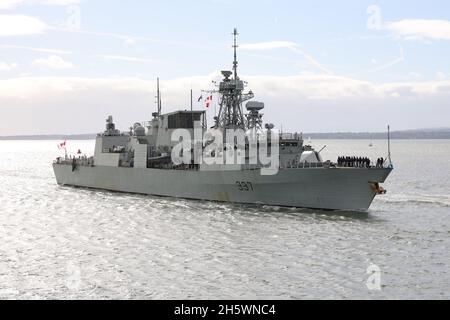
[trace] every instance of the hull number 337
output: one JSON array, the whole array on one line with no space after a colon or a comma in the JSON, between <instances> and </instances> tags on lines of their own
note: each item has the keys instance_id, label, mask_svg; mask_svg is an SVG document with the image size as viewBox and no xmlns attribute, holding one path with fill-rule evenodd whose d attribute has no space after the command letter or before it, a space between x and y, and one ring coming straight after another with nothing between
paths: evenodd
<instances>
[{"instance_id":1,"label":"hull number 337","mask_svg":"<svg viewBox=\"0 0 450 320\"><path fill-rule=\"evenodd\" d=\"M247 182L237 181L236 183L236 187L237 185L239 191L244 192L253 192L254 190L253 184L251 182Z\"/></svg>"}]
</instances>

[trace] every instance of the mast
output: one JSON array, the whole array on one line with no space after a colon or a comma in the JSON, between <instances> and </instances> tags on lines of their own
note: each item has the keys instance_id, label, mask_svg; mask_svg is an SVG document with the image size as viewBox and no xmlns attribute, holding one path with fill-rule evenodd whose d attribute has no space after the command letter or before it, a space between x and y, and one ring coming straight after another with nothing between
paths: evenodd
<instances>
[{"instance_id":1,"label":"mast","mask_svg":"<svg viewBox=\"0 0 450 320\"><path fill-rule=\"evenodd\" d=\"M194 129L195 125L194 127L193 111L193 90L191 87L190 94L190 101L191 117L191 122Z\"/></svg>"},{"instance_id":2,"label":"mast","mask_svg":"<svg viewBox=\"0 0 450 320\"><path fill-rule=\"evenodd\" d=\"M224 78L219 85L219 92L220 96L219 103L220 108L216 123L216 127L227 128L237 128L246 129L246 124L242 107L243 102L251 99L254 97L253 92L243 93L246 83L239 79L237 70L238 66L237 55L237 37L239 34L236 27L232 34L234 38L233 41L234 56L233 65L233 71L221 71Z\"/></svg>"},{"instance_id":3,"label":"mast","mask_svg":"<svg viewBox=\"0 0 450 320\"><path fill-rule=\"evenodd\" d=\"M388 153L389 165L392 166L391 151L391 147L390 130L390 125L388 125Z\"/></svg>"},{"instance_id":4,"label":"mast","mask_svg":"<svg viewBox=\"0 0 450 320\"><path fill-rule=\"evenodd\" d=\"M237 56L237 50L238 46L237 43L237 37L239 34L236 27L235 29L234 27L233 37L234 35L234 46L233 44L234 52L234 60L233 65L234 75L234 79L236 80L238 79L237 70L238 65Z\"/></svg>"},{"instance_id":5,"label":"mast","mask_svg":"<svg viewBox=\"0 0 450 320\"><path fill-rule=\"evenodd\" d=\"M190 100L191 113L193 110L193 90L191 89L190 93L190 97L191 101Z\"/></svg>"},{"instance_id":6,"label":"mast","mask_svg":"<svg viewBox=\"0 0 450 320\"><path fill-rule=\"evenodd\" d=\"M161 99L160 84L160 80L158 76L157 81L157 110L158 116L161 116Z\"/></svg>"}]
</instances>

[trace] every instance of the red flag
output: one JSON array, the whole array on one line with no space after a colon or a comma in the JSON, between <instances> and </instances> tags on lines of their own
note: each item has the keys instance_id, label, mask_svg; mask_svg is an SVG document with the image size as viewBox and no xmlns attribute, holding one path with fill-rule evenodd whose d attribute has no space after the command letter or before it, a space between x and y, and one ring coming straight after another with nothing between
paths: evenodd
<instances>
[{"instance_id":1,"label":"red flag","mask_svg":"<svg viewBox=\"0 0 450 320\"><path fill-rule=\"evenodd\" d=\"M209 108L211 103L212 103L213 97L212 95L210 96L206 99L206 108Z\"/></svg>"},{"instance_id":2,"label":"red flag","mask_svg":"<svg viewBox=\"0 0 450 320\"><path fill-rule=\"evenodd\" d=\"M58 147L61 151L61 149L65 149L66 147L66 141L65 141L62 143L58 144Z\"/></svg>"}]
</instances>

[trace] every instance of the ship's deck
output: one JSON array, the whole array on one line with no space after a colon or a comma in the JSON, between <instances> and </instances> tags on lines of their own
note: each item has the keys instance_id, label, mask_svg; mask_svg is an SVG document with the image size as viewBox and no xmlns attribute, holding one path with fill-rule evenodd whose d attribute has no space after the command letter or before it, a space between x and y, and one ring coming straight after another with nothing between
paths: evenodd
<instances>
[{"instance_id":1,"label":"ship's deck","mask_svg":"<svg viewBox=\"0 0 450 320\"><path fill-rule=\"evenodd\" d=\"M381 166L377 166L371 163L368 167L366 164L354 165L345 165L327 161L328 162L310 163L306 162L293 165L280 165L279 170L290 169L299 169L330 168L353 169L384 169L390 167L386 165ZM78 158L59 158L54 161L54 164L63 165L93 167L95 166L95 162L93 157L88 158L86 157L80 157ZM171 170L194 171L200 171L200 165L189 165L180 165L148 166L149 169ZM248 165L242 165L240 170L259 170L265 167L262 166Z\"/></svg>"}]
</instances>

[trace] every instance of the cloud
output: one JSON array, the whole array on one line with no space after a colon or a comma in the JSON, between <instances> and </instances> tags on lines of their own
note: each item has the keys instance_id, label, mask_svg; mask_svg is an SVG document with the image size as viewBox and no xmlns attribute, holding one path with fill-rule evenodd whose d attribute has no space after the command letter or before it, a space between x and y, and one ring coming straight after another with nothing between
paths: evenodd
<instances>
[{"instance_id":1,"label":"cloud","mask_svg":"<svg viewBox=\"0 0 450 320\"><path fill-rule=\"evenodd\" d=\"M158 61L150 59L133 57L128 56L112 55L97 55L98 58L109 60L117 60L131 62L150 63L154 63L158 62Z\"/></svg>"},{"instance_id":2,"label":"cloud","mask_svg":"<svg viewBox=\"0 0 450 320\"><path fill-rule=\"evenodd\" d=\"M28 0L28 2L35 3L43 4L48 5L65 6L69 5L78 4L82 1L78 0Z\"/></svg>"},{"instance_id":3,"label":"cloud","mask_svg":"<svg viewBox=\"0 0 450 320\"><path fill-rule=\"evenodd\" d=\"M401 20L392 22L387 22L384 27L385 29L389 30L399 37L407 39L418 39L441 40L450 40L450 21L446 20L437 20L415 19L405 19Z\"/></svg>"},{"instance_id":4,"label":"cloud","mask_svg":"<svg viewBox=\"0 0 450 320\"><path fill-rule=\"evenodd\" d=\"M44 59L44 58L34 60L32 65L53 69L70 69L74 68L74 65L70 62L65 61L64 59L58 56L54 55L53 55L48 58Z\"/></svg>"},{"instance_id":5,"label":"cloud","mask_svg":"<svg viewBox=\"0 0 450 320\"><path fill-rule=\"evenodd\" d=\"M386 123L391 122L395 128L406 128L443 126L450 115L448 108L450 104L450 80L421 82L400 82L379 84L346 77L327 75L304 75L282 76L260 75L248 76L242 75L256 95L256 100L266 102L265 119L278 125L282 123L287 130L321 131L346 130L375 130L378 123L382 129ZM124 78L46 77L19 77L0 81L0 135L27 133L64 133L95 132L101 129L105 115L111 114L115 116L119 125L125 129L132 123L149 117L154 108L154 99L156 88L156 81L132 77ZM200 94L200 89L211 89L211 81L219 79L219 71L211 74L171 79L161 82L164 112L190 108L189 88L193 87L195 94ZM24 126L19 128L14 123L20 123ZM194 107L204 109L200 104ZM208 114L212 117L213 109ZM405 121L405 114L409 115Z\"/></svg>"},{"instance_id":6,"label":"cloud","mask_svg":"<svg viewBox=\"0 0 450 320\"><path fill-rule=\"evenodd\" d=\"M39 34L43 33L47 28L46 24L37 18L32 17L24 15L0 15L0 36L19 36Z\"/></svg>"},{"instance_id":7,"label":"cloud","mask_svg":"<svg viewBox=\"0 0 450 320\"><path fill-rule=\"evenodd\" d=\"M1 0L0 3L0 10L6 9L10 9L22 3L24 1L22 0Z\"/></svg>"},{"instance_id":8,"label":"cloud","mask_svg":"<svg viewBox=\"0 0 450 320\"><path fill-rule=\"evenodd\" d=\"M436 75L439 80L443 80L447 79L447 78L446 74L440 71L439 70L436 74Z\"/></svg>"},{"instance_id":9,"label":"cloud","mask_svg":"<svg viewBox=\"0 0 450 320\"><path fill-rule=\"evenodd\" d=\"M136 35L115 33L107 32L97 32L85 30L74 28L69 28L62 26L52 26L52 31L69 32L85 35L98 37L115 39L120 40L122 44L129 45L135 44L139 41L141 43L152 43L162 45L182 47L189 48L201 49L205 50L223 52L223 46L216 46L209 44L203 44L195 43L187 41L183 41L171 40L166 38L162 39L157 38L140 36Z\"/></svg>"},{"instance_id":10,"label":"cloud","mask_svg":"<svg viewBox=\"0 0 450 320\"><path fill-rule=\"evenodd\" d=\"M80 0L1 0L0 3L0 10L6 10L14 8L20 5L27 4L37 4L52 5L63 6L80 3Z\"/></svg>"},{"instance_id":11,"label":"cloud","mask_svg":"<svg viewBox=\"0 0 450 320\"><path fill-rule=\"evenodd\" d=\"M54 49L45 48L31 47L24 46L8 45L0 45L0 48L11 49L16 49L25 50L43 53L60 54L66 54L64 55L73 54L71 53L73 52L69 51Z\"/></svg>"},{"instance_id":12,"label":"cloud","mask_svg":"<svg viewBox=\"0 0 450 320\"><path fill-rule=\"evenodd\" d=\"M12 63L0 62L0 72L5 71L7 72L17 68L18 66L18 64L16 63Z\"/></svg>"},{"instance_id":13,"label":"cloud","mask_svg":"<svg viewBox=\"0 0 450 320\"><path fill-rule=\"evenodd\" d=\"M323 73L331 75L333 72L320 63L314 58L310 55L305 52L301 49L297 47L298 48L292 48L291 50L300 54L312 65L314 66L323 72Z\"/></svg>"},{"instance_id":14,"label":"cloud","mask_svg":"<svg viewBox=\"0 0 450 320\"><path fill-rule=\"evenodd\" d=\"M243 44L239 46L240 49L246 51L260 51L265 50L284 49L288 49L303 56L305 60L306 60L312 65L321 71L326 74L333 74L333 72L327 68L310 55L300 48L300 46L294 42L286 41L272 41L270 42L253 43L247 44Z\"/></svg>"},{"instance_id":15,"label":"cloud","mask_svg":"<svg viewBox=\"0 0 450 320\"><path fill-rule=\"evenodd\" d=\"M312 75L272 76L268 75L250 76L241 76L249 81L249 88L262 97L273 97L308 100L317 100L370 99L384 99L389 98L395 93L404 98L431 96L442 93L450 96L450 92L443 90L450 85L450 81L399 82L380 84L346 77L329 75ZM99 88L114 91L139 92L153 92L156 85L156 81L137 78L94 78L72 77L24 77L5 80L0 80L0 98L17 98L34 100L37 96L50 97L66 91L80 93L86 90L95 90ZM211 80L217 80L221 77L219 71L209 75L178 78L162 82L162 87L166 97L166 101L176 105L185 99L187 88L208 89L211 85ZM61 62L59 57L44 59L46 67L48 61L56 61ZM64 64L73 65L65 61Z\"/></svg>"},{"instance_id":16,"label":"cloud","mask_svg":"<svg viewBox=\"0 0 450 320\"><path fill-rule=\"evenodd\" d=\"M421 74L420 74L416 72L409 72L408 75L409 78L413 79L417 79L421 78Z\"/></svg>"},{"instance_id":17,"label":"cloud","mask_svg":"<svg viewBox=\"0 0 450 320\"><path fill-rule=\"evenodd\" d=\"M124 40L124 44L129 46L133 46L137 44L135 43L137 43L135 39L131 38L128 38Z\"/></svg>"},{"instance_id":18,"label":"cloud","mask_svg":"<svg viewBox=\"0 0 450 320\"><path fill-rule=\"evenodd\" d=\"M296 48L297 44L293 42L285 41L272 41L270 42L253 43L245 44L241 44L239 47L240 50L270 50L283 48L287 49Z\"/></svg>"},{"instance_id":19,"label":"cloud","mask_svg":"<svg viewBox=\"0 0 450 320\"><path fill-rule=\"evenodd\" d=\"M136 78L94 78L72 77L21 77L4 80L0 80L0 98L27 100L31 101L35 99L50 99L72 93L78 94L103 89L112 91L149 91L151 87L149 82ZM9 92L2 91L7 89Z\"/></svg>"},{"instance_id":20,"label":"cloud","mask_svg":"<svg viewBox=\"0 0 450 320\"><path fill-rule=\"evenodd\" d=\"M378 72L392 67L396 65L405 61L404 50L402 46L400 45L399 44L400 51L400 55L399 57L388 62L382 65L370 70L369 70L365 72L371 73ZM376 60L375 59L372 63L376 64Z\"/></svg>"}]
</instances>

